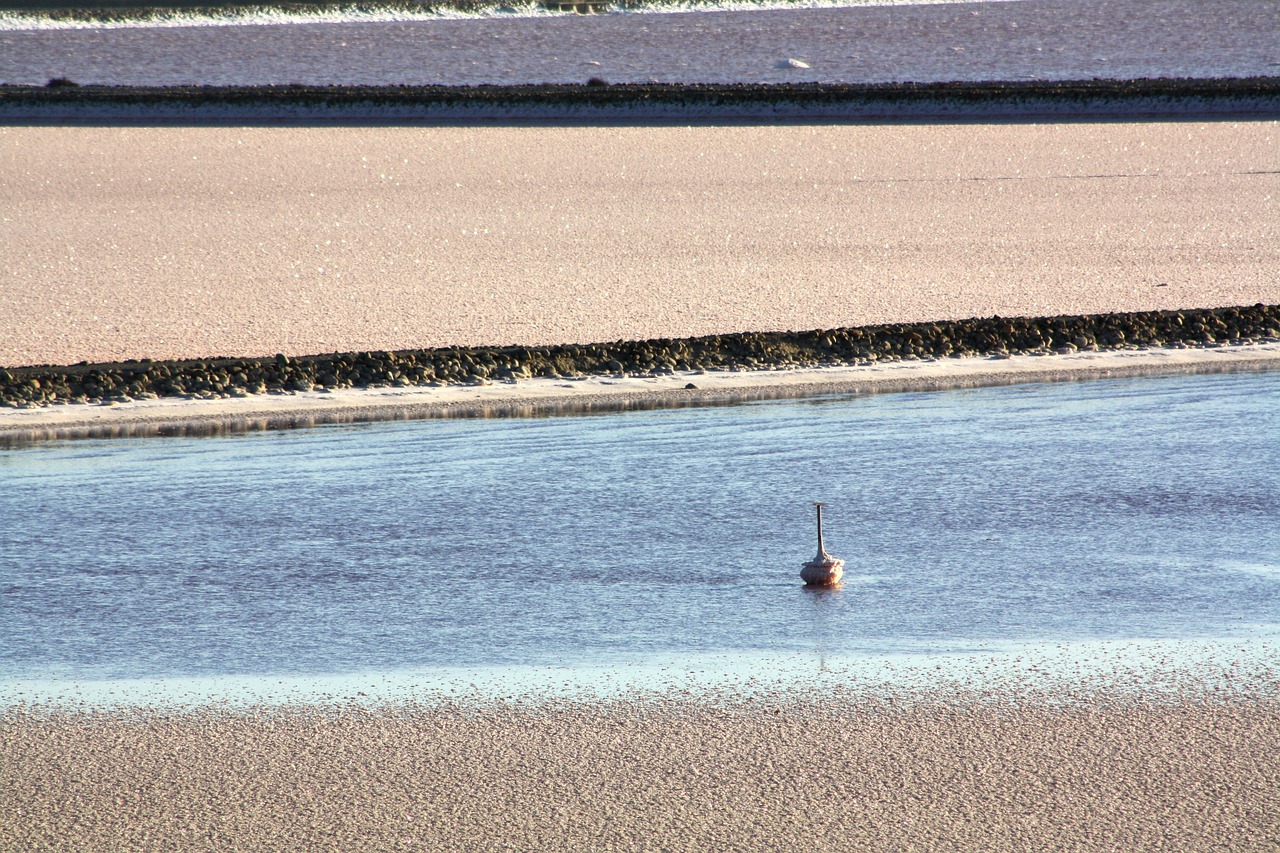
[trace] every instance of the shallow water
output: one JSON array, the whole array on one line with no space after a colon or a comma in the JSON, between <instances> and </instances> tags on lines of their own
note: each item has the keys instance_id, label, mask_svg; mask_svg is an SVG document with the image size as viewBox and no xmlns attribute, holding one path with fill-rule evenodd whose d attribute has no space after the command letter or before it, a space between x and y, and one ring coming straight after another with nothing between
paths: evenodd
<instances>
[{"instance_id":1,"label":"shallow water","mask_svg":"<svg viewBox=\"0 0 1280 853\"><path fill-rule=\"evenodd\" d=\"M192 19L187 26L64 29L36 20L0 15L0 82L40 84L60 75L82 83L129 85L369 84L455 84L582 83L595 76L613 82L725 83L943 81L1173 77L1275 76L1280 70L1280 4L1266 0L1019 0L1007 2L623 13L589 16L516 14L452 19L394 20L270 18L237 25ZM801 60L808 68L778 67L789 59Z\"/></svg>"},{"instance_id":2,"label":"shallow water","mask_svg":"<svg viewBox=\"0 0 1280 853\"><path fill-rule=\"evenodd\" d=\"M1274 656L1280 644L1280 444L1274 429L1280 406L1276 374L1107 381L543 419L387 423L211 438L65 442L0 451L0 569L5 605L0 630L0 668L8 691L63 695L121 679L183 683L222 695L265 680L293 686L326 675L332 685L413 674L414 682L555 682L569 669L582 684L631 672L653 684L673 672L779 675L829 660L846 667L895 656L963 658L1049 644L1084 650L1155 642ZM797 571L814 549L810 500L828 501L827 549L849 560L843 590L817 595L800 587Z\"/></svg>"}]
</instances>

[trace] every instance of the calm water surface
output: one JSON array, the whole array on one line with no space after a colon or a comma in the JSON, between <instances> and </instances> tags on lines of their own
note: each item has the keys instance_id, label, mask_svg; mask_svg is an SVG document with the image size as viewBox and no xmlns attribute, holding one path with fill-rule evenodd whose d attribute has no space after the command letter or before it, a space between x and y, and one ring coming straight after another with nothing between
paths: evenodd
<instances>
[{"instance_id":1,"label":"calm water surface","mask_svg":"<svg viewBox=\"0 0 1280 853\"><path fill-rule=\"evenodd\" d=\"M1026 643L1209 639L1247 643L1280 634L1280 375L1260 374L1065 384L545 419L426 421L196 439L152 439L53 443L0 452L1 671L8 682L280 677L403 671L501 672L503 668L630 665L704 655L728 662L799 653L864 658L900 653L953 653ZM814 549L810 500L829 501L827 548L850 562L843 590L820 597L801 589L796 572Z\"/></svg>"},{"instance_id":2,"label":"calm water surface","mask_svg":"<svg viewBox=\"0 0 1280 853\"><path fill-rule=\"evenodd\" d=\"M747 9L677 13L617 13L595 16L517 14L455 19L311 22L285 17L229 26L196 21L186 25L69 30L0 14L0 82L39 84L62 75L82 83L130 85L367 84L504 84L584 81L596 76L611 82L851 82L1257 76L1280 74L1280 2L1262 0L1019 0L999 3L899 4L837 8ZM779 68L788 59L802 59L810 68Z\"/></svg>"}]
</instances>

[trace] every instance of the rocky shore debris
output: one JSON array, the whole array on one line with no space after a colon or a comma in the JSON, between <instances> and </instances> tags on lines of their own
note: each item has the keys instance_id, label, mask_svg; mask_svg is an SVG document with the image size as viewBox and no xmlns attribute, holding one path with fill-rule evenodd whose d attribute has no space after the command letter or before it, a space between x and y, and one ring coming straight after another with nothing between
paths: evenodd
<instances>
[{"instance_id":1,"label":"rocky shore debris","mask_svg":"<svg viewBox=\"0 0 1280 853\"><path fill-rule=\"evenodd\" d=\"M224 119L240 115L294 121L305 115L454 117L533 116L543 119L620 110L630 116L647 114L701 116L782 111L798 115L942 115L1101 114L1197 110L1274 116L1280 108L1280 77L1249 78L966 82L853 84L802 82L746 84L623 83L603 85L563 84L428 86L265 85L261 86L39 86L0 84L0 115L28 117L79 115L180 115L194 119L203 110ZM784 58L779 68L803 69L809 66L802 59Z\"/></svg>"},{"instance_id":2,"label":"rocky shore debris","mask_svg":"<svg viewBox=\"0 0 1280 853\"><path fill-rule=\"evenodd\" d=\"M1237 307L1050 317L999 317L794 332L750 332L690 338L544 346L457 347L387 352L349 352L320 355L166 361L134 360L116 363L0 368L0 406L30 407L64 403L106 404L159 397L207 399L330 389L438 385L478 385L539 377L556 378L585 376L648 377L713 370L761 370L827 366L851 366L944 358L1066 354L1084 350L1207 347L1280 341L1280 304Z\"/></svg>"},{"instance_id":3,"label":"rocky shore debris","mask_svg":"<svg viewBox=\"0 0 1280 853\"><path fill-rule=\"evenodd\" d=\"M573 13L578 14L598 14L608 12L610 8L609 0L544 0L541 4L543 8L549 11Z\"/></svg>"}]
</instances>

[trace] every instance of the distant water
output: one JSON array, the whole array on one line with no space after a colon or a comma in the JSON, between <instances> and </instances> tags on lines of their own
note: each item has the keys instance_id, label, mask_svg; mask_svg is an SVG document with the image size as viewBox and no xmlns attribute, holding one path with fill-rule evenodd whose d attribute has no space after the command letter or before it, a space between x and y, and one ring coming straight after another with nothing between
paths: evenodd
<instances>
[{"instance_id":1,"label":"distant water","mask_svg":"<svg viewBox=\"0 0 1280 853\"><path fill-rule=\"evenodd\" d=\"M328 20L280 14L220 21L180 17L146 27L67 28L45 19L0 14L0 82L36 84L61 76L83 83L129 85L370 84L458 84L581 83L595 76L613 82L729 83L938 81L1251 76L1280 74L1280 2L1259 0L1015 0L995 3L903 4L761 8L745 3L680 13L652 10L589 16L535 14L528 5L507 13L431 18L372 13L331 16ZM810 67L780 67L792 58Z\"/></svg>"},{"instance_id":2,"label":"distant water","mask_svg":"<svg viewBox=\"0 0 1280 853\"><path fill-rule=\"evenodd\" d=\"M205 679L210 684L404 673L494 680L543 668L667 667L782 673L792 660L875 661L886 655L962 657L1034 644L1214 643L1280 650L1280 375L1262 374L1092 382L571 417L386 423L210 438L64 442L0 451L0 686L43 681L46 693L116 679ZM844 589L818 596L800 587L797 568L814 550L811 499L828 501L828 548L849 561Z\"/></svg>"}]
</instances>

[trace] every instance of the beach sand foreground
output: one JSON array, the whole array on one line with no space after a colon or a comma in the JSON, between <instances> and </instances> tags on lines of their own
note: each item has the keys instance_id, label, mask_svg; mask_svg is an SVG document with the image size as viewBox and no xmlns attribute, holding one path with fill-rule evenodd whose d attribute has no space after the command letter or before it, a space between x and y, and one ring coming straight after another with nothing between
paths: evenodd
<instances>
[{"instance_id":1,"label":"beach sand foreground","mask_svg":"<svg viewBox=\"0 0 1280 853\"><path fill-rule=\"evenodd\" d=\"M41 715L12 710L0 717L0 756L6 769L0 795L0 848L7 850L703 850L1272 851L1280 847L1280 709L1272 700L1078 704L926 703L906 706L854 700L819 701L780 699L723 706L683 700L442 708L336 708Z\"/></svg>"}]
</instances>

